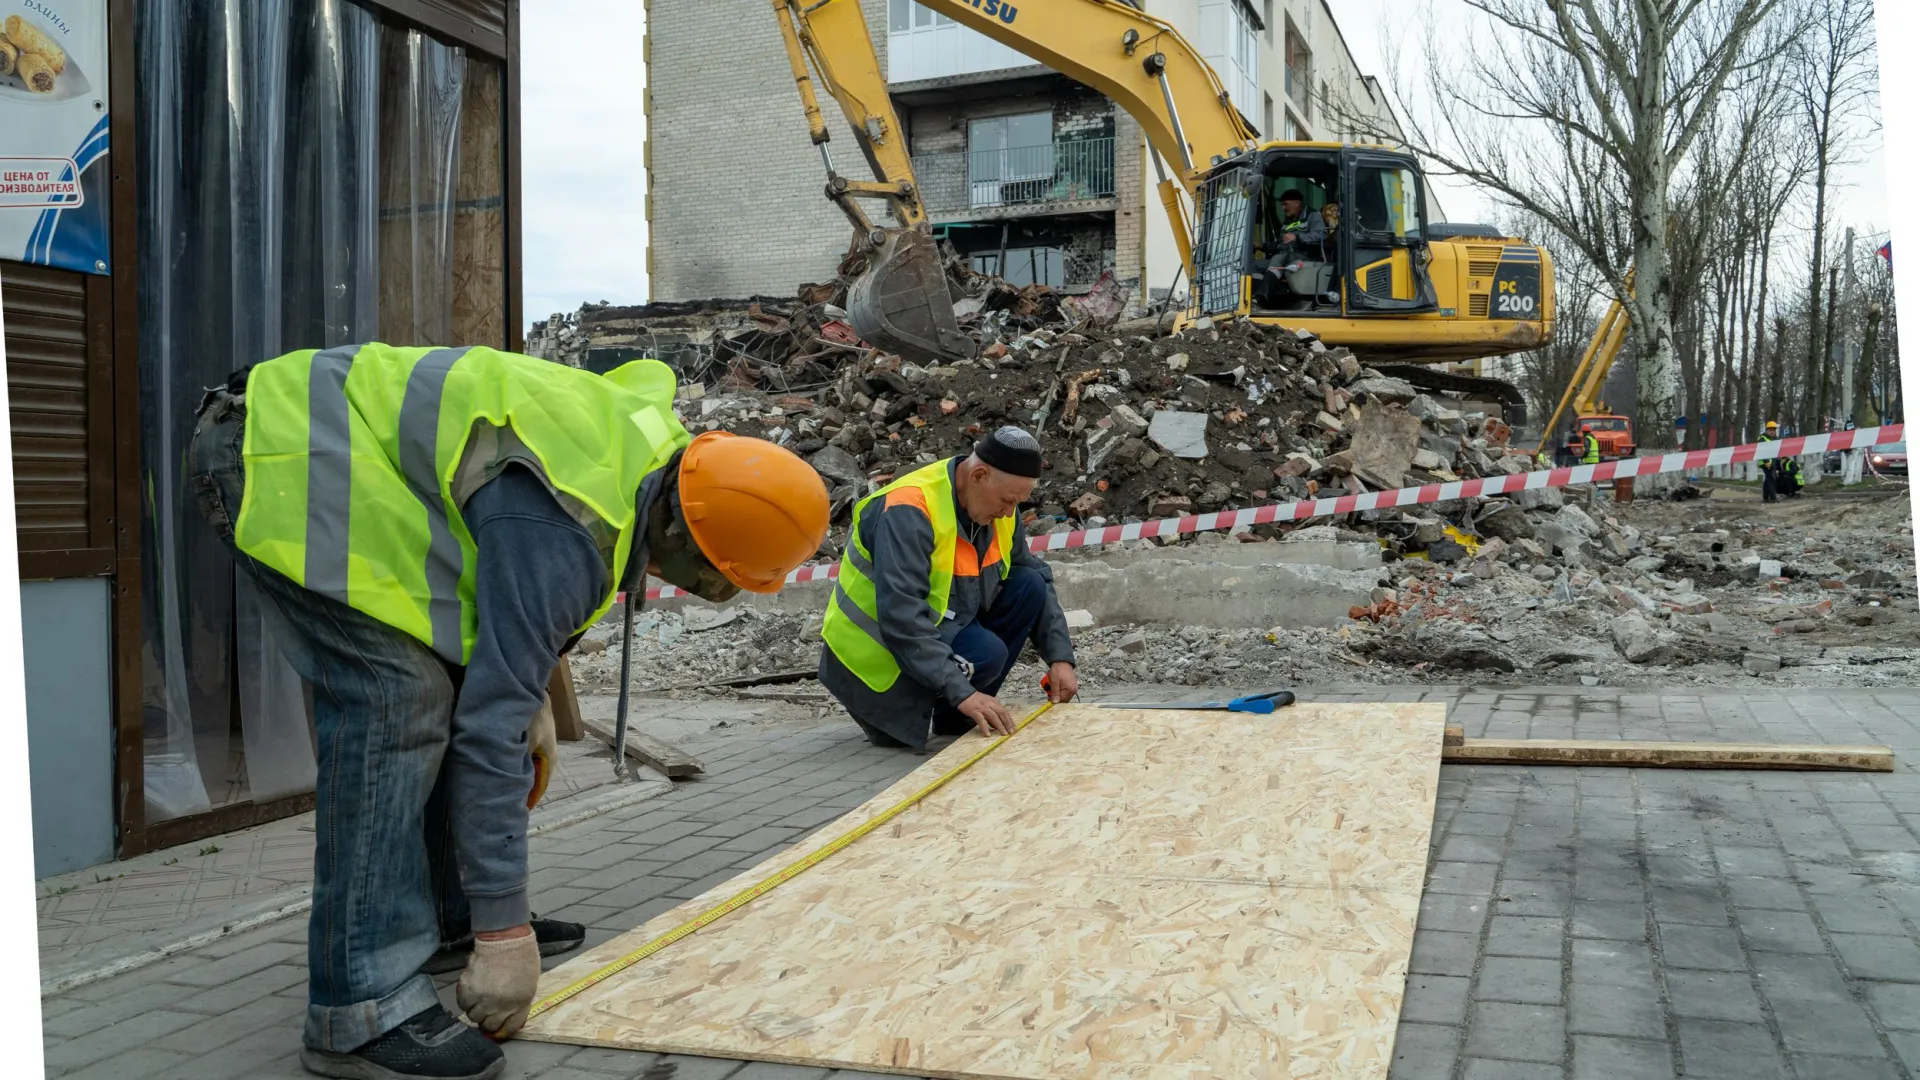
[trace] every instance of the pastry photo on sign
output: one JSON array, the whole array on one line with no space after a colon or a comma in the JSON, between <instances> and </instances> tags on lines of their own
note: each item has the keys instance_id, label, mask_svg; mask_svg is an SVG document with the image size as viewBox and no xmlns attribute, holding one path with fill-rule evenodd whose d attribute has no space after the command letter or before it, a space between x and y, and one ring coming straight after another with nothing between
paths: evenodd
<instances>
[{"instance_id":1,"label":"pastry photo on sign","mask_svg":"<svg viewBox=\"0 0 1920 1080\"><path fill-rule=\"evenodd\" d=\"M37 101L63 101L90 92L91 86L83 73L71 63L66 51L47 29L18 14L11 14L0 25L0 94Z\"/></svg>"}]
</instances>

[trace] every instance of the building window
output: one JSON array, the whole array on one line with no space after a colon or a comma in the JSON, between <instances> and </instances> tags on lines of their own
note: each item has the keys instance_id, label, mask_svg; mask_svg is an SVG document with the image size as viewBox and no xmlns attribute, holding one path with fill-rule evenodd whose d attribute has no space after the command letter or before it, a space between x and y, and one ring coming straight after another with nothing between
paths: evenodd
<instances>
[{"instance_id":1,"label":"building window","mask_svg":"<svg viewBox=\"0 0 1920 1080\"><path fill-rule=\"evenodd\" d=\"M1312 119L1311 104L1312 78L1311 54L1304 41L1290 23L1287 27L1285 65L1286 69L1286 93L1307 120Z\"/></svg>"},{"instance_id":2,"label":"building window","mask_svg":"<svg viewBox=\"0 0 1920 1080\"><path fill-rule=\"evenodd\" d=\"M1000 70L1034 64L1030 58L942 14L938 14L911 0L889 0L887 12L888 40L887 77L896 83Z\"/></svg>"},{"instance_id":3,"label":"building window","mask_svg":"<svg viewBox=\"0 0 1920 1080\"><path fill-rule=\"evenodd\" d=\"M953 24L952 19L934 12L910 0L889 0L889 32L899 32Z\"/></svg>"},{"instance_id":4,"label":"building window","mask_svg":"<svg viewBox=\"0 0 1920 1080\"><path fill-rule=\"evenodd\" d=\"M994 206L1031 200L1051 185L1055 163L1052 112L1046 111L969 121L968 135L969 179L973 206Z\"/></svg>"},{"instance_id":5,"label":"building window","mask_svg":"<svg viewBox=\"0 0 1920 1080\"><path fill-rule=\"evenodd\" d=\"M1199 40L1203 57L1215 70L1230 97L1243 113L1250 113L1260 98L1258 87L1258 30L1255 25L1256 17L1247 5L1251 0L1199 0Z\"/></svg>"},{"instance_id":6,"label":"building window","mask_svg":"<svg viewBox=\"0 0 1920 1080\"><path fill-rule=\"evenodd\" d=\"M1274 14L1273 9L1273 0L1263 0L1262 22L1263 22L1265 38L1268 44L1272 44L1273 38Z\"/></svg>"},{"instance_id":7,"label":"building window","mask_svg":"<svg viewBox=\"0 0 1920 1080\"><path fill-rule=\"evenodd\" d=\"M1275 124L1275 104L1271 94L1263 94L1263 116L1262 135L1268 139L1275 139L1277 135Z\"/></svg>"},{"instance_id":8,"label":"building window","mask_svg":"<svg viewBox=\"0 0 1920 1080\"><path fill-rule=\"evenodd\" d=\"M976 272L1000 277L1015 287L1037 284L1057 288L1064 288L1064 251L1056 247L1006 248L1004 268L1001 261L1001 251L980 252L969 258L969 263Z\"/></svg>"}]
</instances>

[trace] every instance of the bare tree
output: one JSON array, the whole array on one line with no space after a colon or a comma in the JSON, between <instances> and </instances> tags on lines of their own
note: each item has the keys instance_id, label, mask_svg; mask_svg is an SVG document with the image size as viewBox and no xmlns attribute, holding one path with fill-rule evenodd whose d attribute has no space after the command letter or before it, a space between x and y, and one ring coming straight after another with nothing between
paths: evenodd
<instances>
[{"instance_id":1,"label":"bare tree","mask_svg":"<svg viewBox=\"0 0 1920 1080\"><path fill-rule=\"evenodd\" d=\"M1808 282L1812 322L1806 346L1806 367L1816 387L1815 422L1822 421L1832 413L1834 380L1831 325L1822 308L1831 304L1831 297L1823 301L1824 278L1831 275L1826 252L1829 179L1833 167L1846 161L1842 148L1855 115L1877 90L1873 0L1799 0L1793 15L1798 26L1788 53L1792 86L1815 157L1813 165L1813 230Z\"/></svg>"},{"instance_id":2,"label":"bare tree","mask_svg":"<svg viewBox=\"0 0 1920 1080\"><path fill-rule=\"evenodd\" d=\"M1455 49L1461 34L1426 33L1424 93L1396 92L1406 144L1440 167L1491 189L1538 218L1579 250L1627 305L1639 363L1637 390L1643 447L1670 447L1671 427L1654 419L1673 416L1678 385L1674 336L1674 280L1669 262L1669 221L1676 175L1728 87L1766 79L1784 30L1771 18L1780 0L1459 0L1486 17L1492 38L1475 35L1483 47ZM1393 136L1376 121L1357 113L1345 119L1353 129L1382 139ZM1486 47L1504 35L1513 47Z\"/></svg>"}]
</instances>

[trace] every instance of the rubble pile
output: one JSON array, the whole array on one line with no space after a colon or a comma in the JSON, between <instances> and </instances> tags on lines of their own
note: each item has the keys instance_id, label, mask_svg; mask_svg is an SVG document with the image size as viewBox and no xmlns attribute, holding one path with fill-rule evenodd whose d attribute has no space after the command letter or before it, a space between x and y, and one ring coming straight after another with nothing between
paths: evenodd
<instances>
[{"instance_id":1,"label":"rubble pile","mask_svg":"<svg viewBox=\"0 0 1920 1080\"><path fill-rule=\"evenodd\" d=\"M1507 426L1371 370L1345 349L1329 348L1310 334L1237 321L1217 328L1205 320L1173 337L1040 328L985 348L978 359L927 367L878 354L844 366L831 386L814 393L784 396L689 387L680 411L692 430L722 429L769 438L805 456L825 478L834 501L836 524L844 527L852 501L904 471L965 450L984 432L1012 423L1039 435L1046 458L1027 524L1033 533L1240 508L1272 502L1526 471L1527 458L1509 447ZM1420 520L1379 518L1371 522L1397 550L1441 540ZM1456 526L1465 505L1440 508ZM1288 530L1283 524L1256 532L1271 539Z\"/></svg>"},{"instance_id":2,"label":"rubble pile","mask_svg":"<svg viewBox=\"0 0 1920 1080\"><path fill-rule=\"evenodd\" d=\"M588 305L571 314L556 315L535 324L528 336L527 354L602 373L636 358L655 358L674 368L687 386L718 391L759 391L777 394L818 389L830 384L844 364L872 353L836 310L822 304L808 305L763 299L635 306Z\"/></svg>"},{"instance_id":3,"label":"rubble pile","mask_svg":"<svg viewBox=\"0 0 1920 1080\"><path fill-rule=\"evenodd\" d=\"M949 263L959 325L980 343L978 358L924 367L866 347L844 319L845 283L862 269L850 262L834 282L803 286L794 301L588 309L537 326L530 352L598 371L650 354L680 372L678 411L690 431L723 430L770 439L805 457L825 480L834 521L819 558L837 559L855 501L908 470L967 450L982 433L1013 423L1039 436L1045 464L1024 518L1030 535L1527 471L1533 465L1503 422L1461 399L1425 392L1304 331L1202 319L1176 335L1161 334L1153 321L1115 323L1124 302L1108 279L1083 298L1009 285ZM1907 498L1816 498L1769 506L1663 476L1638 478L1634 502L1610 502L1594 487L1540 489L1126 544L1127 548L1319 541L1345 550L1343 566L1379 566L1373 593L1334 626L1218 626L1214 610L1169 610L1150 624L1104 625L1097 612L1074 612L1084 684L1171 683L1252 687L1417 681L1637 685L1772 679L1799 686L1888 685L1920 676L1920 629ZM636 689L735 692L756 680L804 678L817 662L819 615L740 602L723 608L667 603L638 617ZM612 689L618 677L619 625L610 620L581 642L574 672L589 687ZM1031 659L1012 676L1013 695L1039 678ZM1101 557L1090 549L1055 553L1060 561Z\"/></svg>"},{"instance_id":4,"label":"rubble pile","mask_svg":"<svg viewBox=\"0 0 1920 1080\"><path fill-rule=\"evenodd\" d=\"M1907 498L1868 500L1837 513L1796 505L1797 520L1781 521L1755 503L1705 516L1699 503L1643 502L1611 507L1574 488L1557 509L1500 513L1534 532L1514 539L1466 537L1464 557L1450 563L1416 557L1384 565L1371 604L1354 608L1345 627L1298 630L1211 626L1197 616L1192 625L1099 627L1078 638L1084 680L1297 685L1420 681L1607 685L1724 684L1765 677L1796 686L1898 685L1920 675L1920 626Z\"/></svg>"},{"instance_id":5,"label":"rubble pile","mask_svg":"<svg viewBox=\"0 0 1920 1080\"><path fill-rule=\"evenodd\" d=\"M1167 683L1256 689L1421 682L1534 685L1737 685L1759 679L1790 686L1897 686L1920 677L1920 628L1907 498L1845 501L1843 509L1809 501L1780 510L1751 500L1611 504L1586 489L1570 489L1557 507L1520 511L1533 536L1481 537L1456 529L1460 558L1440 562L1430 552L1383 563L1370 604L1353 609L1344 625L1300 628L1220 625L1212 611L1173 609L1157 622L1102 624L1094 613L1074 612L1076 622L1098 624L1075 632L1082 682L1093 694L1105 687ZM740 694L739 684L813 671L820 647L818 610L777 612L738 602L719 608L688 602L651 607L637 616L635 689L646 692L695 687ZM617 688L619 625L611 618L582 641L573 666L583 690ZM1379 545L1381 537L1318 524L1283 541ZM1008 695L1031 697L1041 670L1030 654L1010 678ZM815 591L824 604L829 585L794 585ZM1092 555L1064 552L1057 561Z\"/></svg>"}]
</instances>

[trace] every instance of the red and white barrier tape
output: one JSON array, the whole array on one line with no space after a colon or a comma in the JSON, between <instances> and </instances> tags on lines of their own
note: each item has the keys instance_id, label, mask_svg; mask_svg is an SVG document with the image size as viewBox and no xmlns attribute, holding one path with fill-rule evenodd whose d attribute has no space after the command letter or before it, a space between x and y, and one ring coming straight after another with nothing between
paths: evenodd
<instances>
[{"instance_id":1,"label":"red and white barrier tape","mask_svg":"<svg viewBox=\"0 0 1920 1080\"><path fill-rule=\"evenodd\" d=\"M1669 473L1888 444L1903 440L1903 425L1897 424L1748 444L1488 477L1170 518L1030 537L1029 548L1036 552L1056 551L1154 537L1163 537L1447 501ZM786 577L789 584L836 578L838 562L805 565ZM675 586L648 589L647 600L687 595Z\"/></svg>"}]
</instances>

